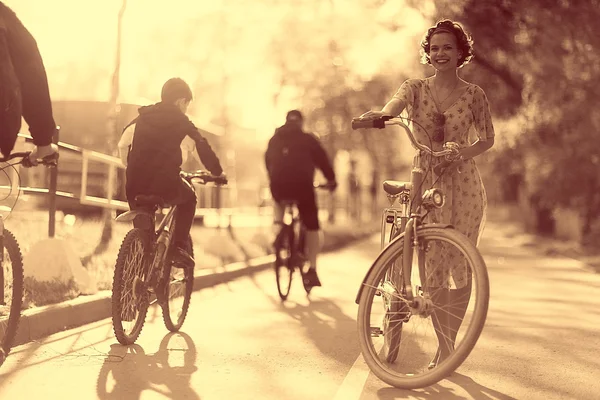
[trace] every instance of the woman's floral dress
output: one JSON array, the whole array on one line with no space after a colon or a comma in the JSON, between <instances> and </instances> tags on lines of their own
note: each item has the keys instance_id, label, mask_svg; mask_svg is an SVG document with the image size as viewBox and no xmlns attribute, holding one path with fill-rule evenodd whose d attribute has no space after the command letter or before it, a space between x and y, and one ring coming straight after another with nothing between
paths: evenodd
<instances>
[{"instance_id":1,"label":"woman's floral dress","mask_svg":"<svg viewBox=\"0 0 600 400\"><path fill-rule=\"evenodd\" d=\"M461 148L471 145L475 140L485 141L495 136L488 100L484 92L478 85L469 83L455 102L444 110L440 110L434 98L427 79L411 79L404 82L394 96L404 102L409 118L416 122L411 125L416 140L431 147L435 150L441 150L444 143L430 141L435 129L435 115L441 113L445 115L444 132L444 142L450 141L458 143ZM474 159L463 161L459 167L445 173L433 184L437 177L430 168L443 161L443 158L433 158L428 155L422 155L420 166L426 173L423 189L438 187L444 192L446 200L445 206L430 213L426 222L449 223L465 235L477 245L485 223L485 215L487 204L486 193ZM471 281L463 256L448 246L441 246L438 241L436 248L429 251L426 258L427 273L430 287L461 288Z\"/></svg>"}]
</instances>

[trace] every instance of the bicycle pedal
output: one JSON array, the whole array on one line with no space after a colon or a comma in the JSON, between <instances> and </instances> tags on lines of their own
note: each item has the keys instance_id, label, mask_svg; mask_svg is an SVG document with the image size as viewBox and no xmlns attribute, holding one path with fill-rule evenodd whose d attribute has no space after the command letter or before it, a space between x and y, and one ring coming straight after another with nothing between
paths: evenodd
<instances>
[{"instance_id":1,"label":"bicycle pedal","mask_svg":"<svg viewBox=\"0 0 600 400\"><path fill-rule=\"evenodd\" d=\"M378 337L384 334L383 330L382 330L378 327L371 327L370 332L370 336L373 337Z\"/></svg>"}]
</instances>

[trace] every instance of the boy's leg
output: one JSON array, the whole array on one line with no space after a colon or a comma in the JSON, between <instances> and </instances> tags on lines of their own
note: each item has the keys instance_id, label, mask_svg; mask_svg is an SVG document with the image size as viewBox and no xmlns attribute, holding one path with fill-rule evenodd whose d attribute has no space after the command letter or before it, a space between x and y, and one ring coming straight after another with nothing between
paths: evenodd
<instances>
[{"instance_id":1,"label":"boy's leg","mask_svg":"<svg viewBox=\"0 0 600 400\"><path fill-rule=\"evenodd\" d=\"M179 189L178 196L171 202L177 205L177 209L175 215L175 226L173 234L173 255L178 263L180 261L184 264L188 264L193 267L194 260L190 254L186 250L188 237L193 223L197 201L195 191L188 183L182 180Z\"/></svg>"}]
</instances>

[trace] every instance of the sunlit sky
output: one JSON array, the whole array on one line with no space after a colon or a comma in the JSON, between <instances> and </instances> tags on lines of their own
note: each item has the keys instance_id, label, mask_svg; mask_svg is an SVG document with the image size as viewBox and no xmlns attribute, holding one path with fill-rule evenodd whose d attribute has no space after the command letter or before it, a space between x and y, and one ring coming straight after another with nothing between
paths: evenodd
<instances>
[{"instance_id":1,"label":"sunlit sky","mask_svg":"<svg viewBox=\"0 0 600 400\"><path fill-rule=\"evenodd\" d=\"M343 66L365 80L377 72L417 71L418 41L429 23L420 13L404 5L403 0L389 3L384 7L364 10L363 1L349 0L320 1L314 0L291 1L257 0L186 1L128 0L124 18L120 90L119 101L124 103L147 104L158 101L161 87L165 80L173 76L179 76L187 80L194 89L196 99L190 111L195 122L201 125L216 121L222 114L224 104L236 124L255 132L257 140L262 141L271 136L274 127L281 124L286 111L300 106L294 91L286 91L276 106L273 100L281 79L280 58L293 61L296 56L310 63L302 69L304 74L318 74L330 61L326 60L328 40L335 39L341 49ZM107 101L110 95L110 82L115 63L117 20L121 0L86 1L76 0L19 0L4 2L13 9L36 38L47 68L52 96L54 100L84 100ZM393 22L403 27L392 33L381 25ZM274 52L273 42L283 44L287 51ZM225 76L228 90L223 90ZM391 95L397 88L390 88Z\"/></svg>"}]
</instances>

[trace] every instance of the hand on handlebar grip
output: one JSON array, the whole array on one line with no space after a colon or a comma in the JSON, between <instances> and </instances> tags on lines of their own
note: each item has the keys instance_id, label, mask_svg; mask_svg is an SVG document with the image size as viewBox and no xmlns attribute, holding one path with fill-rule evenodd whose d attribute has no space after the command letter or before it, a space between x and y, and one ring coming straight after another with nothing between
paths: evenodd
<instances>
[{"instance_id":1,"label":"hand on handlebar grip","mask_svg":"<svg viewBox=\"0 0 600 400\"><path fill-rule=\"evenodd\" d=\"M445 158L448 161L454 161L458 159L460 155L460 146L458 143L454 142L445 142L443 146L445 150L451 150L453 154L446 155Z\"/></svg>"},{"instance_id":2,"label":"hand on handlebar grip","mask_svg":"<svg viewBox=\"0 0 600 400\"><path fill-rule=\"evenodd\" d=\"M381 111L368 111L364 113L357 119L362 120L372 120L380 118L388 115Z\"/></svg>"},{"instance_id":3,"label":"hand on handlebar grip","mask_svg":"<svg viewBox=\"0 0 600 400\"><path fill-rule=\"evenodd\" d=\"M55 144L51 144L46 146L36 146L35 149L31 152L27 158L24 158L22 163L24 167L28 167L37 166L40 162L45 165L49 167L54 167L57 165L59 156L58 150L58 146Z\"/></svg>"}]
</instances>

